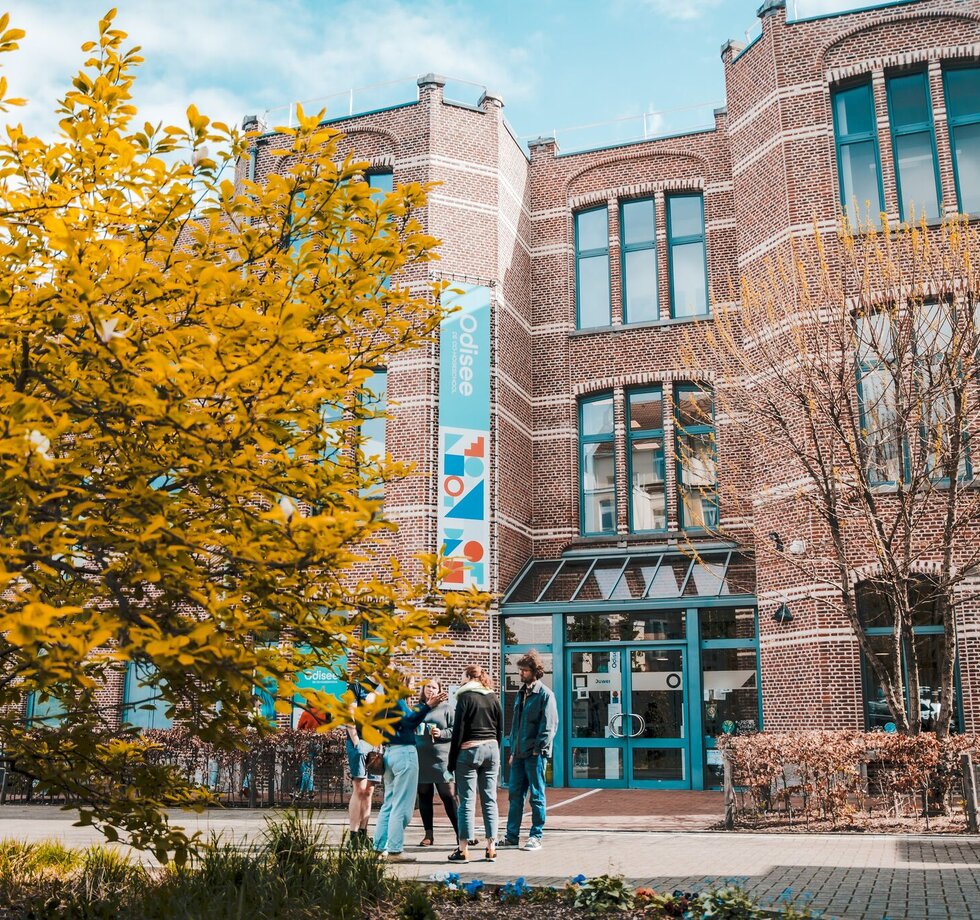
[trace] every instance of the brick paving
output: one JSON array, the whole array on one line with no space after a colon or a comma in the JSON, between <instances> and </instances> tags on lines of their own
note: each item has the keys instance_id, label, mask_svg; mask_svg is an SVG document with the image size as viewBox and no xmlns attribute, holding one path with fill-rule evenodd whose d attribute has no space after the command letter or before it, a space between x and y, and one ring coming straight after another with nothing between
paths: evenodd
<instances>
[{"instance_id":1,"label":"brick paving","mask_svg":"<svg viewBox=\"0 0 980 920\"><path fill-rule=\"evenodd\" d=\"M776 903L786 892L798 903L808 902L826 917L847 920L907 920L980 917L980 837L849 834L729 834L689 828L700 823L705 828L717 821L719 799L715 793L672 793L605 790L585 795L582 790L562 789L549 792L550 811L545 845L541 851L501 850L497 862L474 861L461 867L445 861L452 847L448 825L437 822L437 845L431 849L410 848L420 862L398 866L395 871L406 877L427 878L436 873L456 871L464 878L476 877L498 884L523 875L530 885L562 885L573 875L623 874L629 881L663 890L694 890L736 879L764 903ZM6 806L0 809L0 836L30 840L57 839L79 847L101 839L91 828L72 828L73 814L42 806ZM256 840L271 812L263 810L215 809L200 815L174 815L189 828L236 841ZM314 813L336 839L342 831L346 816L337 810ZM423 836L417 817L405 838L413 844Z\"/></svg>"}]
</instances>

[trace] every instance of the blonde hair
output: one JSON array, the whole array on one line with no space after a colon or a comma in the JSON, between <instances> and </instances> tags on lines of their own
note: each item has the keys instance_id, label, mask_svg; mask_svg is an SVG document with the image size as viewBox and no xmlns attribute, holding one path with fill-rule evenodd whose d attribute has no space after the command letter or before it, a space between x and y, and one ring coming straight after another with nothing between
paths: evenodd
<instances>
[{"instance_id":1,"label":"blonde hair","mask_svg":"<svg viewBox=\"0 0 980 920\"><path fill-rule=\"evenodd\" d=\"M433 677L421 681L419 692L419 702L422 703L426 702L425 691L425 687L430 684L435 684L438 688L437 693L443 692L443 684L441 679L437 677Z\"/></svg>"},{"instance_id":2,"label":"blonde hair","mask_svg":"<svg viewBox=\"0 0 980 920\"><path fill-rule=\"evenodd\" d=\"M469 665L464 669L464 674L468 680L475 680L482 684L484 688L493 690L493 683L489 674L480 665Z\"/></svg>"}]
</instances>

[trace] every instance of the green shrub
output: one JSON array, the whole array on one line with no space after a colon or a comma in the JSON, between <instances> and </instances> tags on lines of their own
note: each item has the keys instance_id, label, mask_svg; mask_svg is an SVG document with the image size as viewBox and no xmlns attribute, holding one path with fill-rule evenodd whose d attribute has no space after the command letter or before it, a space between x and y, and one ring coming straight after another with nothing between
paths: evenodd
<instances>
[{"instance_id":1,"label":"green shrub","mask_svg":"<svg viewBox=\"0 0 980 920\"><path fill-rule=\"evenodd\" d=\"M436 916L430 899L424 887L416 883L408 886L398 913L400 920L436 920Z\"/></svg>"},{"instance_id":2,"label":"green shrub","mask_svg":"<svg viewBox=\"0 0 980 920\"><path fill-rule=\"evenodd\" d=\"M591 913L599 913L630 910L634 905L634 893L621 876L600 875L587 880L577 888L574 899L574 905Z\"/></svg>"}]
</instances>

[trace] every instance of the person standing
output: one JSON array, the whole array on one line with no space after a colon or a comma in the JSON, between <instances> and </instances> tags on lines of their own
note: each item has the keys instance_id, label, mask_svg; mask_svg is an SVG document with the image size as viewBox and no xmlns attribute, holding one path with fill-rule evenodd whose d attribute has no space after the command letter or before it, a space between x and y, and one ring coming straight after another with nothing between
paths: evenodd
<instances>
[{"instance_id":1,"label":"person standing","mask_svg":"<svg viewBox=\"0 0 980 920\"><path fill-rule=\"evenodd\" d=\"M346 725L346 750L349 772L352 783L352 791L348 809L350 842L367 844L368 829L373 797L374 786L382 781L382 776L377 774L368 775L366 763L367 754L374 750L373 746L360 738L356 725ZM375 690L369 690L356 681L349 686L349 691L353 694L352 711L370 696L372 701Z\"/></svg>"},{"instance_id":2,"label":"person standing","mask_svg":"<svg viewBox=\"0 0 980 920\"><path fill-rule=\"evenodd\" d=\"M319 751L319 739L314 734L309 740L301 745L301 758L300 769L293 798L294 801L303 798L308 798L312 800L314 789L314 777L317 755ZM318 711L304 708L299 718L296 730L300 733L316 733L319 727L324 724L326 720L324 714Z\"/></svg>"},{"instance_id":3,"label":"person standing","mask_svg":"<svg viewBox=\"0 0 980 920\"><path fill-rule=\"evenodd\" d=\"M424 829L424 836L419 845L423 847L433 846L434 841L433 805L435 793L438 793L455 832L458 828L455 789L452 777L448 770L449 748L453 734L454 714L447 701L431 708L420 728L421 732L418 737L419 777L418 787L419 809ZM428 702L444 690L439 679L430 679L423 683L419 703Z\"/></svg>"},{"instance_id":4,"label":"person standing","mask_svg":"<svg viewBox=\"0 0 980 920\"><path fill-rule=\"evenodd\" d=\"M414 812L419 773L419 762L417 750L417 729L429 712L447 699L447 695L441 692L420 703L419 708L413 711L401 698L389 707L387 714L396 716L396 721L386 732L387 749L384 758L384 796L375 831L374 850L393 862L414 862L415 858L404 855L404 832ZM414 683L414 677L405 676L405 686L410 690Z\"/></svg>"},{"instance_id":5,"label":"person standing","mask_svg":"<svg viewBox=\"0 0 980 920\"><path fill-rule=\"evenodd\" d=\"M531 813L531 825L528 839L523 849L534 852L541 848L546 816L545 771L558 725L557 706L553 692L542 683L544 664L538 652L532 649L516 662L522 684L515 700L509 741L510 745L509 806L506 836L499 845L506 847L518 847L525 802L530 795Z\"/></svg>"},{"instance_id":6,"label":"person standing","mask_svg":"<svg viewBox=\"0 0 980 920\"><path fill-rule=\"evenodd\" d=\"M457 829L458 846L449 857L450 862L467 862L469 841L474 835L475 800L479 793L486 837L486 860L493 861L496 857L497 835L498 831L497 782L499 774L503 719L501 707L489 676L480 665L470 665L463 672L463 684L457 692L455 717L449 757L449 769L454 771L459 800Z\"/></svg>"}]
</instances>

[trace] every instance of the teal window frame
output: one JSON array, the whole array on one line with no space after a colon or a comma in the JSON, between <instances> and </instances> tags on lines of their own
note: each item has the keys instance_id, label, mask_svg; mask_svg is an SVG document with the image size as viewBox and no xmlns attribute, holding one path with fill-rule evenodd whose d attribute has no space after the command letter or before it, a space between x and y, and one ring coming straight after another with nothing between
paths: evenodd
<instances>
[{"instance_id":1,"label":"teal window frame","mask_svg":"<svg viewBox=\"0 0 980 920\"><path fill-rule=\"evenodd\" d=\"M931 145L933 173L938 211L937 215L926 215L926 220L941 218L943 207L942 189L938 161L938 155L928 74L927 70L918 70L890 75L886 80L886 90L894 167L900 220L905 222L910 218L905 212L905 206L898 152L898 138L903 137L927 134ZM924 122L913 122L900 125L896 125L894 114L893 95L894 80L918 76L922 81L927 102L928 120Z\"/></svg>"},{"instance_id":2,"label":"teal window frame","mask_svg":"<svg viewBox=\"0 0 980 920\"><path fill-rule=\"evenodd\" d=\"M147 677L152 677L156 670L151 663L131 661L127 663L121 711L122 722L136 728L145 729L169 729L173 727L173 720L165 714L169 705L160 695L158 689L144 681L139 673L140 668L145 669ZM157 716L161 725L152 724Z\"/></svg>"},{"instance_id":3,"label":"teal window frame","mask_svg":"<svg viewBox=\"0 0 980 920\"><path fill-rule=\"evenodd\" d=\"M55 729L63 723L66 713L63 703L58 699L49 695L42 703L39 698L42 694L38 691L33 691L28 694L26 702L25 720L27 728L34 728L36 722Z\"/></svg>"},{"instance_id":4,"label":"teal window frame","mask_svg":"<svg viewBox=\"0 0 980 920\"><path fill-rule=\"evenodd\" d=\"M957 128L965 127L980 124L980 106L977 107L977 111L967 115L952 116L951 112L949 84L948 77L952 71L972 70L977 72L977 78L980 82L980 66L964 66L958 67L943 68L943 80L944 102L947 115L947 121L949 133L949 139L958 211L964 213L963 198L960 178L957 151Z\"/></svg>"},{"instance_id":5,"label":"teal window frame","mask_svg":"<svg viewBox=\"0 0 980 920\"><path fill-rule=\"evenodd\" d=\"M623 310L623 324L639 322L655 322L661 319L659 289L659 262L656 237L657 213L655 197L637 199L628 199L620 201L619 208L621 286ZM654 273L653 286L656 309L656 316L636 319L631 319L629 312L627 255L631 252L653 251L654 255ZM628 205L644 203L650 202L653 212L653 237L648 241L627 243L625 212Z\"/></svg>"},{"instance_id":6,"label":"teal window frame","mask_svg":"<svg viewBox=\"0 0 980 920\"><path fill-rule=\"evenodd\" d=\"M580 268L582 261L592 258L605 257L607 265L607 277L609 270L608 213L608 206L604 204L600 206L574 212L575 289L576 323L576 329L602 328L611 324L611 280L607 280L606 293L606 323L587 326L583 326L581 312L581 297ZM580 232L579 228L581 218L585 215L602 211L606 216L606 243L604 247L581 250L579 243Z\"/></svg>"},{"instance_id":7,"label":"teal window frame","mask_svg":"<svg viewBox=\"0 0 980 920\"><path fill-rule=\"evenodd\" d=\"M861 659L861 693L862 713L866 730L872 730L877 727L872 721L870 711L871 694L875 687L873 671L863 652L859 651ZM954 668L954 682L956 698L951 727L954 733L961 733L963 729L963 697L961 683L960 663L958 655ZM907 650L904 639L901 654L901 662L903 697L907 714L910 712L910 702L908 689ZM913 639L927 636L944 635L945 631L943 625L912 625ZM894 638L894 627L863 627L868 638L883 637ZM859 618L863 620L860 589L863 583L859 583L856 589L855 601Z\"/></svg>"},{"instance_id":8,"label":"teal window frame","mask_svg":"<svg viewBox=\"0 0 980 920\"><path fill-rule=\"evenodd\" d=\"M641 388L626 390L627 470L627 479L629 486L629 529L631 533L665 533L667 529L667 505L666 460L665 427L663 423L663 386ZM635 441L653 439L658 437L661 441L660 456L660 463L663 480L664 512L664 527L647 530L639 530L634 527L633 474L633 445ZM631 406L631 396L658 393L661 403L661 429L632 429Z\"/></svg>"},{"instance_id":9,"label":"teal window frame","mask_svg":"<svg viewBox=\"0 0 980 920\"><path fill-rule=\"evenodd\" d=\"M707 249L704 202L704 195L699 192L684 192L665 196L670 311L671 318L689 320L711 316L711 307L707 260ZM697 242L702 243L704 254L704 280L705 312L697 314L678 314L675 293L676 272L674 265L674 252L676 247ZM701 229L700 234L674 235L671 223L671 202L686 198L698 199L700 205L701 221Z\"/></svg>"},{"instance_id":10,"label":"teal window frame","mask_svg":"<svg viewBox=\"0 0 980 920\"><path fill-rule=\"evenodd\" d=\"M376 403L380 400L381 408L372 410L381 412L380 417L363 420L359 430L359 449L365 463L370 463L372 458L376 457L383 460L387 455L387 415L389 403L388 396L388 368L373 368L370 377L365 383L365 387L372 395L372 400ZM380 424L380 434L381 454L363 454L366 440L365 433L365 425ZM382 504L385 497L385 486L383 482L372 488L360 488L359 495L363 498L369 498ZM383 374L384 380L384 387L379 391L372 388L371 383ZM369 406L367 393L363 391L357 396L361 406Z\"/></svg>"},{"instance_id":11,"label":"teal window frame","mask_svg":"<svg viewBox=\"0 0 980 920\"><path fill-rule=\"evenodd\" d=\"M681 530L696 532L705 532L718 527L720 516L718 477L718 458L715 414L716 410L714 392L711 388L693 383L686 383L674 387L672 407L674 422L677 504L678 523ZM713 497L714 521L706 526L691 525L685 520L683 495L684 471L684 460L679 449L678 441L682 433L692 435L711 435L713 439L713 454L715 478ZM703 392L710 395L712 406L711 424L681 426L679 412L681 395L687 392Z\"/></svg>"},{"instance_id":12,"label":"teal window frame","mask_svg":"<svg viewBox=\"0 0 980 920\"><path fill-rule=\"evenodd\" d=\"M842 211L847 214L852 225L856 227L860 225L860 208L864 202L856 201L857 213L851 216L850 205L846 198L842 153L842 148L871 141L874 149L879 207L875 218L876 226L880 226L881 214L885 207L885 201L873 87L871 79L867 79L838 86L831 92L831 100L838 179L838 190ZM838 95L863 87L866 91L873 129L869 132L858 132L843 134L840 128L836 102Z\"/></svg>"},{"instance_id":13,"label":"teal window frame","mask_svg":"<svg viewBox=\"0 0 980 920\"><path fill-rule=\"evenodd\" d=\"M608 536L617 533L618 505L617 485L615 476L616 458L615 418L613 415L613 425L608 434L584 435L583 419L586 406L601 401L610 400L613 404L613 413L615 413L615 404L612 392L607 391L579 401L578 407L579 463L579 485L580 535L585 536ZM595 531L587 531L586 526L585 467L585 445L607 443L612 445L613 475L613 490L612 523L611 528Z\"/></svg>"}]
</instances>

